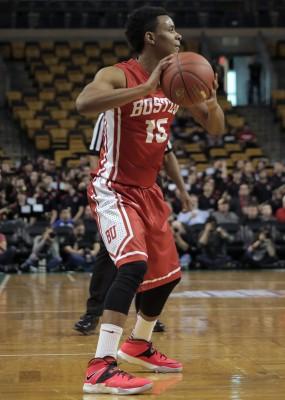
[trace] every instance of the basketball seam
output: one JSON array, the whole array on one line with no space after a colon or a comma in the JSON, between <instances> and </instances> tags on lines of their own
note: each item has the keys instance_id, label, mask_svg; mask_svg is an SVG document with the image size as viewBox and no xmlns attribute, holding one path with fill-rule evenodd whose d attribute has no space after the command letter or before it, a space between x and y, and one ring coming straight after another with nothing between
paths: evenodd
<instances>
[{"instance_id":1,"label":"basketball seam","mask_svg":"<svg viewBox=\"0 0 285 400\"><path fill-rule=\"evenodd\" d=\"M189 93L187 89L187 87L183 77L182 71L180 67L181 66L178 55L177 53L176 60L177 58L176 62L177 61L179 73L184 85L184 87L187 93L188 98L189 98L191 101L192 97Z\"/></svg>"},{"instance_id":2,"label":"basketball seam","mask_svg":"<svg viewBox=\"0 0 285 400\"><path fill-rule=\"evenodd\" d=\"M176 57L176 59L178 66L179 73L183 82L185 89L190 100L192 97L189 92L186 84L184 79L181 67L182 65L195 64L203 64L201 63L193 62L185 63L181 64L178 55L180 54L178 53ZM203 79L202 79L194 73L192 72L184 71L186 72L193 75L196 79L200 80L206 87L208 89L209 89L207 85ZM207 65L206 63L205 65Z\"/></svg>"},{"instance_id":3,"label":"basketball seam","mask_svg":"<svg viewBox=\"0 0 285 400\"><path fill-rule=\"evenodd\" d=\"M172 83L176 77L178 74L179 76L179 72L176 72L173 76L170 82L170 98L173 99L177 97L175 95L173 98L172 93L173 92L172 85L173 87ZM172 100L175 105L176 103Z\"/></svg>"},{"instance_id":4,"label":"basketball seam","mask_svg":"<svg viewBox=\"0 0 285 400\"><path fill-rule=\"evenodd\" d=\"M209 90L210 90L208 87L207 83L196 74L192 72L187 71L183 71L183 72L191 75L196 78L196 79L202 83L203 83L204 86Z\"/></svg>"}]
</instances>

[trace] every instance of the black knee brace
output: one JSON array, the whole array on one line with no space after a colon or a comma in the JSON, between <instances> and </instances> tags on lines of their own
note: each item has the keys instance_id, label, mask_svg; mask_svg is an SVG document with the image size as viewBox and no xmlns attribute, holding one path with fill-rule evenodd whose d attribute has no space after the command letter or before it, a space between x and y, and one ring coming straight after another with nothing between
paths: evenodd
<instances>
[{"instance_id":1,"label":"black knee brace","mask_svg":"<svg viewBox=\"0 0 285 400\"><path fill-rule=\"evenodd\" d=\"M178 280L173 281L161 286L140 293L139 300L139 304L137 304L137 308L145 315L149 317L154 317L159 316L170 294L174 288L180 280L180 278L176 279Z\"/></svg>"},{"instance_id":2,"label":"black knee brace","mask_svg":"<svg viewBox=\"0 0 285 400\"><path fill-rule=\"evenodd\" d=\"M134 296L139 286L143 280L145 273L147 269L147 264L143 261L138 261L125 264L119 268L117 275L106 296L104 309L109 310L116 311L127 315L129 311L130 306Z\"/></svg>"}]
</instances>

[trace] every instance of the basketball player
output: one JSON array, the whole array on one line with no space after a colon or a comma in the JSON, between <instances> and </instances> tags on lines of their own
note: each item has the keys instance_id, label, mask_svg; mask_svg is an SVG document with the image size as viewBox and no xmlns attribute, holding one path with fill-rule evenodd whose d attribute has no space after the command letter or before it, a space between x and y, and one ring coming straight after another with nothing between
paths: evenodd
<instances>
[{"instance_id":1,"label":"basketball player","mask_svg":"<svg viewBox=\"0 0 285 400\"><path fill-rule=\"evenodd\" d=\"M155 182L169 137L170 126L178 107L169 100L159 88L160 75L171 61L170 55L179 51L181 36L175 29L174 23L163 8L147 6L136 10L129 16L126 33L130 43L139 57L101 70L96 75L94 81L87 85L77 99L77 109L85 115L105 111L104 146L98 167L93 174L93 179L88 189L89 201L105 244L110 256L118 268L118 272L114 281L106 296L105 307L95 357L89 363L83 390L88 393L132 394L144 392L152 387L152 382L148 379L135 377L118 369L117 364L117 351L123 328L132 300L137 290L141 291L140 311L131 337L123 343L118 353L122 359L157 372L178 372L182 370L181 363L162 354L152 347L151 338L153 327L169 295L180 279L181 273L174 241L168 222L169 209L163 199L161 191ZM199 105L191 108L193 116L209 133L217 134L224 132L224 115L216 100L216 82L210 99L204 102L201 93L196 94Z\"/></svg>"},{"instance_id":2,"label":"basketball player","mask_svg":"<svg viewBox=\"0 0 285 400\"><path fill-rule=\"evenodd\" d=\"M89 297L86 304L86 313L79 318L81 319L74 324L74 329L85 335L89 335L95 330L103 311L105 296L115 277L117 269L110 257L102 240L100 246L100 250L96 257L90 282L89 289ZM182 206L185 212L190 210L190 198L185 189L183 180L179 172L179 167L174 153L169 154L173 149L169 141L165 150L164 163L166 169L171 176L174 182L182 194L183 201ZM104 117L104 113L101 113L98 118L94 127L91 143L89 148L90 152L89 160L91 169L97 168L98 164L98 158L102 146ZM165 331L165 326L161 321L157 320L152 332L161 332ZM140 294L137 294L135 300L136 310L139 311Z\"/></svg>"}]
</instances>

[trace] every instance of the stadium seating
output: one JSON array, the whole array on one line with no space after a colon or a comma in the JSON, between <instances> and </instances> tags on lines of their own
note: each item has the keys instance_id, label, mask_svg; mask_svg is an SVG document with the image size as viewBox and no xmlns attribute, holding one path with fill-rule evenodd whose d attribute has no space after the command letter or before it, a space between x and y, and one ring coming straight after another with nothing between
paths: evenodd
<instances>
[{"instance_id":1,"label":"stadium seating","mask_svg":"<svg viewBox=\"0 0 285 400\"><path fill-rule=\"evenodd\" d=\"M125 42L119 41L106 40L89 42L75 41L59 41L25 42L21 41L6 43L0 47L0 51L4 57L24 62L29 70L36 89L27 93L18 91L11 91L7 93L7 103L20 127L34 143L37 150L46 152L55 159L57 167L62 164L62 158L57 151L66 151L66 156L70 165L75 162L72 157L76 158L78 153L86 154L92 135L96 114L93 120L89 120L79 115L75 108L75 100L84 86L93 79L94 75L101 66L115 63L130 56L130 52ZM220 159L226 159L228 167L232 168L234 162L239 159L253 159L265 156L260 149L249 149L244 153L239 143L228 143L221 147L214 147L206 154L199 143L184 143L185 154L189 158L183 158L179 160L180 165L189 164L190 160L195 163L202 172L211 160ZM241 129L245 123L245 119L236 113L227 99L222 96L218 99L226 115L226 122L229 129ZM283 100L284 92L276 91L272 96L272 102L276 108L278 117L284 120L284 105L279 103ZM188 40L183 44L183 48L198 51L198 42L194 40ZM184 132L192 134L192 127L186 127Z\"/></svg>"}]
</instances>

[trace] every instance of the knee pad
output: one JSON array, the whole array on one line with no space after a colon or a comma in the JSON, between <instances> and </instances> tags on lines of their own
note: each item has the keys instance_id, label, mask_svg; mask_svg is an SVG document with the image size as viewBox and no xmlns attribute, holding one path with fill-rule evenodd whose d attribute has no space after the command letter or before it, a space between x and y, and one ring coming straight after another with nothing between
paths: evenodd
<instances>
[{"instance_id":1,"label":"knee pad","mask_svg":"<svg viewBox=\"0 0 285 400\"><path fill-rule=\"evenodd\" d=\"M147 291L142 292L140 298L139 310L145 315L149 317L154 317L159 316L169 296L174 288L179 282L181 278L179 278L174 281L172 281L166 284Z\"/></svg>"},{"instance_id":2,"label":"knee pad","mask_svg":"<svg viewBox=\"0 0 285 400\"><path fill-rule=\"evenodd\" d=\"M139 286L143 280L145 274L147 269L147 264L143 261L134 262L125 264L119 268L117 275L114 281L107 294L105 302L105 309L119 312L127 315L132 301L135 294Z\"/></svg>"}]
</instances>

